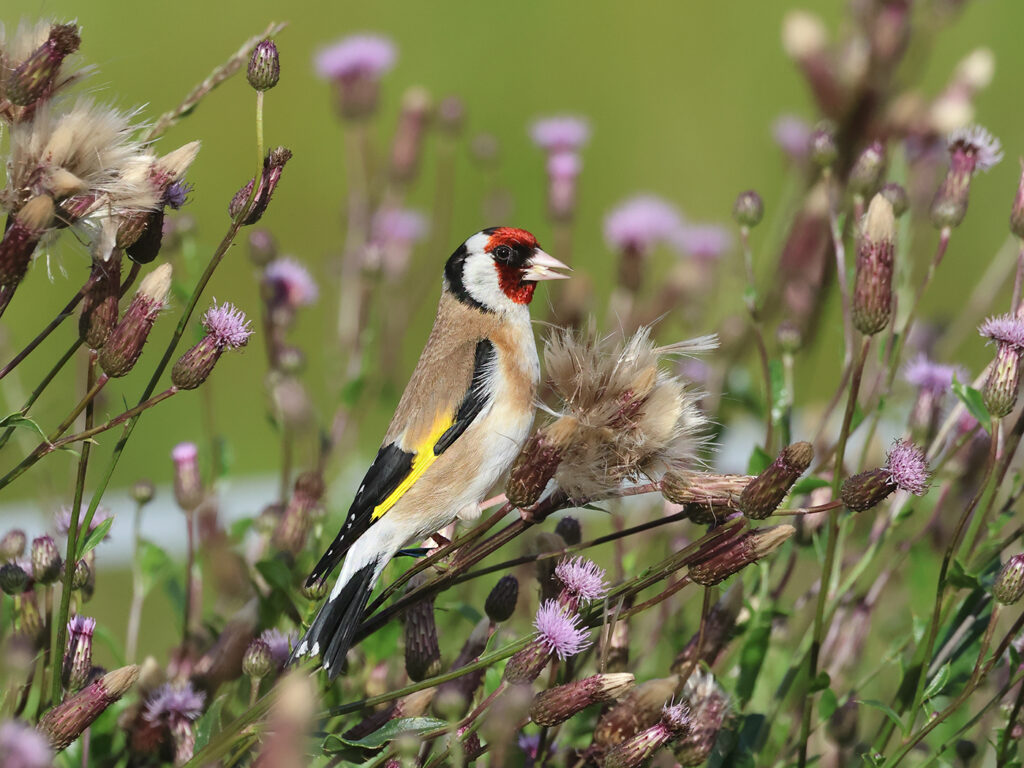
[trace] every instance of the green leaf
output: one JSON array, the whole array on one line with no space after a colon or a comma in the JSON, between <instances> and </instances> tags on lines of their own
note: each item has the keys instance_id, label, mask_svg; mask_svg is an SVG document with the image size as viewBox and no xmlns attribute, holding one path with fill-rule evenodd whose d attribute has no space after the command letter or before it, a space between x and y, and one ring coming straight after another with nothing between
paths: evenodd
<instances>
[{"instance_id":1,"label":"green leaf","mask_svg":"<svg viewBox=\"0 0 1024 768\"><path fill-rule=\"evenodd\" d=\"M816 489L829 486L830 482L823 478L812 475L801 479L796 482L791 491L791 496L797 496L807 494Z\"/></svg>"},{"instance_id":2,"label":"green leaf","mask_svg":"<svg viewBox=\"0 0 1024 768\"><path fill-rule=\"evenodd\" d=\"M819 701L818 708L819 717L823 720L829 719L838 707L838 703L836 695L830 688L826 688L823 692Z\"/></svg>"},{"instance_id":3,"label":"green leaf","mask_svg":"<svg viewBox=\"0 0 1024 768\"><path fill-rule=\"evenodd\" d=\"M210 736L215 730L219 732L221 725L221 714L223 707L229 697L228 693L216 698L207 711L199 720L196 725L196 735L195 750L197 751L205 747L209 742Z\"/></svg>"},{"instance_id":4,"label":"green leaf","mask_svg":"<svg viewBox=\"0 0 1024 768\"><path fill-rule=\"evenodd\" d=\"M755 444L748 462L747 474L754 475L759 474L771 464L773 458L759 446Z\"/></svg>"},{"instance_id":5,"label":"green leaf","mask_svg":"<svg viewBox=\"0 0 1024 768\"><path fill-rule=\"evenodd\" d=\"M739 700L744 703L750 700L765 658L770 640L771 630L771 612L767 610L758 610L751 619L745 634L744 641L739 658L740 672L736 687L736 695Z\"/></svg>"},{"instance_id":6,"label":"green leaf","mask_svg":"<svg viewBox=\"0 0 1024 768\"><path fill-rule=\"evenodd\" d=\"M980 391L958 381L954 374L952 386L953 391L956 396L965 406L969 412L988 433L990 429L991 417L985 405Z\"/></svg>"},{"instance_id":7,"label":"green leaf","mask_svg":"<svg viewBox=\"0 0 1024 768\"><path fill-rule=\"evenodd\" d=\"M257 563L256 567L259 572L273 588L286 593L290 591L292 583L292 576L288 568L282 561L275 559L266 559Z\"/></svg>"},{"instance_id":8,"label":"green leaf","mask_svg":"<svg viewBox=\"0 0 1024 768\"><path fill-rule=\"evenodd\" d=\"M870 699L861 699L858 703L877 709L882 712L902 731L903 725L897 713L890 707L881 701Z\"/></svg>"},{"instance_id":9,"label":"green leaf","mask_svg":"<svg viewBox=\"0 0 1024 768\"><path fill-rule=\"evenodd\" d=\"M831 679L827 672L821 671L817 675L809 685L808 689L810 693L826 690L830 687Z\"/></svg>"},{"instance_id":10,"label":"green leaf","mask_svg":"<svg viewBox=\"0 0 1024 768\"><path fill-rule=\"evenodd\" d=\"M141 540L139 544L139 560L143 578L143 594L146 595L158 584L173 577L176 573L176 567L173 561L164 550L147 540Z\"/></svg>"},{"instance_id":11,"label":"green leaf","mask_svg":"<svg viewBox=\"0 0 1024 768\"><path fill-rule=\"evenodd\" d=\"M78 556L79 559L97 546L108 534L114 519L112 516L104 520L91 531L87 535L84 542L81 546Z\"/></svg>"},{"instance_id":12,"label":"green leaf","mask_svg":"<svg viewBox=\"0 0 1024 768\"><path fill-rule=\"evenodd\" d=\"M951 565L947 579L948 583L953 586L960 589L980 589L981 585L976 575L968 573L962 564L958 559L954 559Z\"/></svg>"},{"instance_id":13,"label":"green leaf","mask_svg":"<svg viewBox=\"0 0 1024 768\"><path fill-rule=\"evenodd\" d=\"M940 694L950 679L950 663L946 662L938 671L928 684L923 694L923 701L926 701Z\"/></svg>"},{"instance_id":14,"label":"green leaf","mask_svg":"<svg viewBox=\"0 0 1024 768\"><path fill-rule=\"evenodd\" d=\"M416 735L448 726L449 721L427 717L409 717L391 720L376 731L361 739L355 740L338 739L345 744L370 749L377 749L398 736L410 734Z\"/></svg>"},{"instance_id":15,"label":"green leaf","mask_svg":"<svg viewBox=\"0 0 1024 768\"><path fill-rule=\"evenodd\" d=\"M48 442L46 433L41 428L35 421L25 416L19 412L14 412L0 419L0 428L22 428L29 429L39 435L43 440Z\"/></svg>"}]
</instances>

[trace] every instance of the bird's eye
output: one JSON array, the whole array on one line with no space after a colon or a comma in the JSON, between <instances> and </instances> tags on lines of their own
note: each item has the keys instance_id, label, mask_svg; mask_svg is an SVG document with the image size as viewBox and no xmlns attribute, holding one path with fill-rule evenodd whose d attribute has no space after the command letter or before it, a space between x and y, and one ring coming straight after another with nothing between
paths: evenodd
<instances>
[{"instance_id":1,"label":"bird's eye","mask_svg":"<svg viewBox=\"0 0 1024 768\"><path fill-rule=\"evenodd\" d=\"M508 245L498 245L493 251L494 258L499 262L506 264L512 260L513 256L513 250Z\"/></svg>"}]
</instances>

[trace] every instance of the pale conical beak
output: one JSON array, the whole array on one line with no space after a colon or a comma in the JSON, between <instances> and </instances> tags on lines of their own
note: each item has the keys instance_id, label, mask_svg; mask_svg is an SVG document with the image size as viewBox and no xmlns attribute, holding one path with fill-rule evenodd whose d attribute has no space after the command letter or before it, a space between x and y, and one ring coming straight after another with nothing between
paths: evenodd
<instances>
[{"instance_id":1,"label":"pale conical beak","mask_svg":"<svg viewBox=\"0 0 1024 768\"><path fill-rule=\"evenodd\" d=\"M558 269L571 270L568 266L540 249L535 249L528 262L528 266L523 275L523 279L529 281L539 281L548 280L567 279L571 276L554 271Z\"/></svg>"}]
</instances>

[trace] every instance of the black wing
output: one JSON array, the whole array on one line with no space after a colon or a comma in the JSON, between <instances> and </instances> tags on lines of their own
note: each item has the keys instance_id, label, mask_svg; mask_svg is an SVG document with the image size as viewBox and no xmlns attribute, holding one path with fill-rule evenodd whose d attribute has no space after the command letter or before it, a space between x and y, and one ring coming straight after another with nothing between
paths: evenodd
<instances>
[{"instance_id":1,"label":"black wing","mask_svg":"<svg viewBox=\"0 0 1024 768\"><path fill-rule=\"evenodd\" d=\"M416 452L403 450L395 442L381 448L365 475L339 532L306 581L307 587L327 578L351 546L376 520L373 515L374 509L392 494L411 472ZM472 379L456 413L454 421L433 446L434 456L440 455L461 436L489 401L490 395L487 378L493 366L496 354L493 344L487 339L477 342Z\"/></svg>"}]
</instances>

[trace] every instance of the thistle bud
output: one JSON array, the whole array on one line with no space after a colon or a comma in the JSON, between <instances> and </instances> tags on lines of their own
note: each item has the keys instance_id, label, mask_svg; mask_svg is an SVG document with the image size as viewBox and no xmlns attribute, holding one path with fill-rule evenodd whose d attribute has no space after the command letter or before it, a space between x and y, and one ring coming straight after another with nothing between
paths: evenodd
<instances>
[{"instance_id":1,"label":"thistle bud","mask_svg":"<svg viewBox=\"0 0 1024 768\"><path fill-rule=\"evenodd\" d=\"M955 228L961 223L967 211L971 178L978 172L988 170L1000 161L1003 155L1000 141L982 127L975 125L953 131L949 136L948 145L950 156L950 167L933 200L931 211L931 218L936 227L943 229Z\"/></svg>"},{"instance_id":2,"label":"thistle bud","mask_svg":"<svg viewBox=\"0 0 1024 768\"><path fill-rule=\"evenodd\" d=\"M314 602L318 602L326 596L329 590L329 586L326 580L317 580L310 584L303 584L301 591L303 595L306 599Z\"/></svg>"},{"instance_id":3,"label":"thistle bud","mask_svg":"<svg viewBox=\"0 0 1024 768\"><path fill-rule=\"evenodd\" d=\"M41 719L37 729L46 736L52 748L58 752L62 751L75 741L89 725L112 704L121 698L134 684L138 676L139 666L130 665L106 674L47 712Z\"/></svg>"},{"instance_id":4,"label":"thistle bud","mask_svg":"<svg viewBox=\"0 0 1024 768\"><path fill-rule=\"evenodd\" d=\"M20 595L29 587L31 579L30 575L17 563L9 562L0 566L0 588L5 593L11 595Z\"/></svg>"},{"instance_id":5,"label":"thistle bud","mask_svg":"<svg viewBox=\"0 0 1024 768\"><path fill-rule=\"evenodd\" d=\"M574 546L581 543L582 539L582 533L580 524L577 518L570 516L566 516L559 519L554 532L561 537L567 545Z\"/></svg>"},{"instance_id":6,"label":"thistle bud","mask_svg":"<svg viewBox=\"0 0 1024 768\"><path fill-rule=\"evenodd\" d=\"M31 559L34 580L41 584L46 585L54 583L60 575L62 560L58 549L52 537L45 535L32 540Z\"/></svg>"},{"instance_id":7,"label":"thistle bud","mask_svg":"<svg viewBox=\"0 0 1024 768\"><path fill-rule=\"evenodd\" d=\"M891 182L884 185L879 192L889 202L892 207L894 216L898 219L909 209L909 197L905 188L901 185L895 182Z\"/></svg>"},{"instance_id":8,"label":"thistle bud","mask_svg":"<svg viewBox=\"0 0 1024 768\"><path fill-rule=\"evenodd\" d=\"M432 105L430 95L423 87L412 87L404 94L391 153L391 177L398 182L409 182L416 176L421 158L425 133L431 118Z\"/></svg>"},{"instance_id":9,"label":"thistle bud","mask_svg":"<svg viewBox=\"0 0 1024 768\"><path fill-rule=\"evenodd\" d=\"M91 277L95 279L81 302L81 309L79 321L79 331L81 339L92 349L98 350L105 344L118 320L118 306L120 295L121 261L121 251L115 247L109 253L109 257L105 260L95 251L91 269Z\"/></svg>"},{"instance_id":10,"label":"thistle bud","mask_svg":"<svg viewBox=\"0 0 1024 768\"><path fill-rule=\"evenodd\" d=\"M749 229L754 227L761 222L764 212L763 200L755 190L749 190L739 194L734 204L733 211L733 217L738 225Z\"/></svg>"},{"instance_id":11,"label":"thistle bud","mask_svg":"<svg viewBox=\"0 0 1024 768\"><path fill-rule=\"evenodd\" d=\"M1003 566L993 583L992 590L994 598L1000 603L1006 605L1012 605L1018 602L1024 594L1024 554L1018 554L1011 557Z\"/></svg>"},{"instance_id":12,"label":"thistle bud","mask_svg":"<svg viewBox=\"0 0 1024 768\"><path fill-rule=\"evenodd\" d=\"M132 498L140 506L148 504L154 498L155 492L155 487L151 480L140 480L133 484L131 491Z\"/></svg>"},{"instance_id":13,"label":"thistle bud","mask_svg":"<svg viewBox=\"0 0 1024 768\"><path fill-rule=\"evenodd\" d=\"M846 507L855 513L868 510L880 503L896 490L896 485L892 483L890 473L883 468L879 468L861 472L846 479L841 487L840 495Z\"/></svg>"},{"instance_id":14,"label":"thistle bud","mask_svg":"<svg viewBox=\"0 0 1024 768\"><path fill-rule=\"evenodd\" d=\"M541 692L534 699L530 709L530 717L538 726L551 727L562 723L592 704L618 699L633 687L635 678L631 673L596 674L595 675Z\"/></svg>"},{"instance_id":15,"label":"thistle bud","mask_svg":"<svg viewBox=\"0 0 1024 768\"><path fill-rule=\"evenodd\" d=\"M250 57L247 70L247 79L250 85L257 91L265 91L274 87L278 82L280 74L280 66L278 48L272 39L265 39L255 46Z\"/></svg>"},{"instance_id":16,"label":"thistle bud","mask_svg":"<svg viewBox=\"0 0 1024 768\"><path fill-rule=\"evenodd\" d=\"M796 481L810 465L813 455L813 446L807 442L799 442L785 447L778 456L765 470L746 486L740 496L739 507L747 517L754 519L763 519L772 514L782 501Z\"/></svg>"},{"instance_id":17,"label":"thistle bud","mask_svg":"<svg viewBox=\"0 0 1024 768\"><path fill-rule=\"evenodd\" d=\"M243 312L229 302L211 307L204 315L203 320L207 333L202 340L185 353L174 365L171 375L172 383L180 389L193 389L201 385L208 377L224 351L239 348L246 345L252 333L250 323Z\"/></svg>"},{"instance_id":18,"label":"thistle bud","mask_svg":"<svg viewBox=\"0 0 1024 768\"><path fill-rule=\"evenodd\" d=\"M854 194L864 196L871 195L877 190L886 168L886 155L884 146L880 141L875 141L862 151L854 163L849 175L848 184L850 191Z\"/></svg>"},{"instance_id":19,"label":"thistle bud","mask_svg":"<svg viewBox=\"0 0 1024 768\"><path fill-rule=\"evenodd\" d=\"M835 127L827 121L818 124L812 132L810 139L810 156L812 161L821 168L828 168L834 163L838 156L838 152L835 140Z\"/></svg>"},{"instance_id":20,"label":"thistle bud","mask_svg":"<svg viewBox=\"0 0 1024 768\"><path fill-rule=\"evenodd\" d=\"M264 160L262 173L252 206L241 225L252 225L259 221L269 205L272 195L278 184L285 165L292 157L292 152L285 147L278 147L268 152ZM252 193L254 181L250 180L233 197L229 206L229 214L233 220L241 214Z\"/></svg>"},{"instance_id":21,"label":"thistle bud","mask_svg":"<svg viewBox=\"0 0 1024 768\"><path fill-rule=\"evenodd\" d=\"M119 323L113 329L100 352L99 363L107 375L114 378L126 375L136 363L155 321L166 302L171 286L171 264L163 264L145 277Z\"/></svg>"},{"instance_id":22,"label":"thistle bud","mask_svg":"<svg viewBox=\"0 0 1024 768\"><path fill-rule=\"evenodd\" d=\"M254 638L246 649L242 659L242 670L245 675L256 681L263 679L277 668L272 657L269 645L261 638Z\"/></svg>"},{"instance_id":23,"label":"thistle bud","mask_svg":"<svg viewBox=\"0 0 1024 768\"><path fill-rule=\"evenodd\" d=\"M752 563L765 557L773 552L795 533L795 528L790 525L779 525L746 532L728 542L713 549L708 558L690 565L688 575L691 580L704 586L714 586Z\"/></svg>"},{"instance_id":24,"label":"thistle bud","mask_svg":"<svg viewBox=\"0 0 1024 768\"><path fill-rule=\"evenodd\" d=\"M204 495L201 476L198 463L198 448L194 443L184 442L176 445L172 451L171 456L175 466L174 481L174 488L175 498L182 511L191 512L202 502Z\"/></svg>"},{"instance_id":25,"label":"thistle bud","mask_svg":"<svg viewBox=\"0 0 1024 768\"><path fill-rule=\"evenodd\" d=\"M7 561L12 561L23 556L26 548L27 538L23 530L17 529L11 529L4 534L0 541L0 560Z\"/></svg>"},{"instance_id":26,"label":"thistle bud","mask_svg":"<svg viewBox=\"0 0 1024 768\"><path fill-rule=\"evenodd\" d=\"M404 615L405 661L406 670L410 679L417 682L431 677L440 671L440 655L434 611L434 597L427 597L411 605ZM426 574L420 574L410 579L406 589L407 595L426 583L427 578Z\"/></svg>"},{"instance_id":27,"label":"thistle bud","mask_svg":"<svg viewBox=\"0 0 1024 768\"><path fill-rule=\"evenodd\" d=\"M865 471L849 478L842 485L840 495L844 503L851 511L858 512L872 508L898 489L919 496L924 494L928 487L928 467L924 452L910 441L898 440L888 454L885 467Z\"/></svg>"},{"instance_id":28,"label":"thistle bud","mask_svg":"<svg viewBox=\"0 0 1024 768\"><path fill-rule=\"evenodd\" d=\"M491 622L496 624L507 620L513 615L517 602L519 587L517 578L512 575L506 575L501 578L487 596L485 603L485 612Z\"/></svg>"},{"instance_id":29,"label":"thistle bud","mask_svg":"<svg viewBox=\"0 0 1024 768\"><path fill-rule=\"evenodd\" d=\"M71 590L82 590L89 584L92 578L92 570L85 559L79 559L75 565L71 581Z\"/></svg>"},{"instance_id":30,"label":"thistle bud","mask_svg":"<svg viewBox=\"0 0 1024 768\"><path fill-rule=\"evenodd\" d=\"M983 400L990 414L996 418L1002 418L1012 411L1017 399L1020 381L1021 356L1024 351L1024 321L1011 313L987 319L979 329L980 334L997 344L996 359L990 368L988 376L982 390Z\"/></svg>"},{"instance_id":31,"label":"thistle bud","mask_svg":"<svg viewBox=\"0 0 1024 768\"><path fill-rule=\"evenodd\" d=\"M888 326L892 309L892 285L895 239L895 221L892 206L883 195L875 195L869 205L857 249L856 276L853 294L852 322L862 334L871 336Z\"/></svg>"},{"instance_id":32,"label":"thistle bud","mask_svg":"<svg viewBox=\"0 0 1024 768\"><path fill-rule=\"evenodd\" d=\"M519 508L531 507L538 500L557 470L562 454L562 443L556 440L548 428L534 433L519 454L512 466L506 489L506 495L510 503Z\"/></svg>"},{"instance_id":33,"label":"thistle bud","mask_svg":"<svg viewBox=\"0 0 1024 768\"><path fill-rule=\"evenodd\" d=\"M8 73L4 95L13 104L20 107L27 107L48 96L53 92L63 59L78 50L80 43L78 28L75 24L60 24L51 27L47 39L23 61L16 66Z\"/></svg>"},{"instance_id":34,"label":"thistle bud","mask_svg":"<svg viewBox=\"0 0 1024 768\"><path fill-rule=\"evenodd\" d=\"M655 725L612 747L605 752L603 764L605 768L638 768L647 764L657 751L669 743L686 735L692 729L692 720L689 709L683 703L664 706L661 719Z\"/></svg>"},{"instance_id":35,"label":"thistle bud","mask_svg":"<svg viewBox=\"0 0 1024 768\"><path fill-rule=\"evenodd\" d=\"M9 224L0 241L0 287L14 287L25 277L35 247L54 219L54 200L46 195L40 195L30 199L17 213L7 219Z\"/></svg>"},{"instance_id":36,"label":"thistle bud","mask_svg":"<svg viewBox=\"0 0 1024 768\"><path fill-rule=\"evenodd\" d=\"M664 498L673 503L682 505L690 520L698 524L714 524L739 511L739 500L743 491L753 478L747 475L719 475L708 473L670 471L664 475L660 485Z\"/></svg>"},{"instance_id":37,"label":"thistle bud","mask_svg":"<svg viewBox=\"0 0 1024 768\"><path fill-rule=\"evenodd\" d=\"M76 615L68 622L67 629L68 635L66 649L63 662L63 678L65 686L72 692L78 691L86 685L92 668L92 659L91 655L93 634L95 627L95 619Z\"/></svg>"},{"instance_id":38,"label":"thistle bud","mask_svg":"<svg viewBox=\"0 0 1024 768\"><path fill-rule=\"evenodd\" d=\"M279 550L296 556L303 550L316 513L321 509L321 503L325 490L323 478L318 472L302 472L296 479L292 495L278 523L272 539Z\"/></svg>"}]
</instances>

